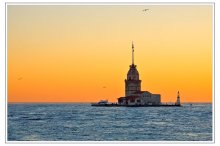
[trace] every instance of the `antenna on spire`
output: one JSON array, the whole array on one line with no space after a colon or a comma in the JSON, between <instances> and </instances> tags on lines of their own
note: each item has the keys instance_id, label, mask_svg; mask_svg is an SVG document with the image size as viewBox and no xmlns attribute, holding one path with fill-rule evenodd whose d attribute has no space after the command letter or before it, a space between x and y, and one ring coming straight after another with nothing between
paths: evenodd
<instances>
[{"instance_id":1,"label":"antenna on spire","mask_svg":"<svg viewBox=\"0 0 220 146\"><path fill-rule=\"evenodd\" d=\"M132 40L132 66L134 63L134 45Z\"/></svg>"}]
</instances>

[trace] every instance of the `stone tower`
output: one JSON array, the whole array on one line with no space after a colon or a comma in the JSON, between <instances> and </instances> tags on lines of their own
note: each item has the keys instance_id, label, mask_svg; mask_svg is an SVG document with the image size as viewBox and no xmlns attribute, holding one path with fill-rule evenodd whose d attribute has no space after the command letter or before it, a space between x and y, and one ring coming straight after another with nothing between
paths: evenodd
<instances>
[{"instance_id":1,"label":"stone tower","mask_svg":"<svg viewBox=\"0 0 220 146\"><path fill-rule=\"evenodd\" d=\"M141 80L139 80L139 74L136 68L136 65L134 65L134 46L132 41L132 65L131 63L130 68L127 74L127 79L125 79L125 96L129 96L133 93L139 91L141 91Z\"/></svg>"}]
</instances>

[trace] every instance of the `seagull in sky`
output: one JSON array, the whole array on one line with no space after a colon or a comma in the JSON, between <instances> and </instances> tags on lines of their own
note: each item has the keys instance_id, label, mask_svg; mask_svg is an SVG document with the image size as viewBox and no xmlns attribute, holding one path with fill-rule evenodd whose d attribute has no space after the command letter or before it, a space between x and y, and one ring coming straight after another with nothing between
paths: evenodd
<instances>
[{"instance_id":1,"label":"seagull in sky","mask_svg":"<svg viewBox=\"0 0 220 146\"><path fill-rule=\"evenodd\" d=\"M23 78L24 77L19 77L18 80L22 80Z\"/></svg>"},{"instance_id":2,"label":"seagull in sky","mask_svg":"<svg viewBox=\"0 0 220 146\"><path fill-rule=\"evenodd\" d=\"M143 9L144 12L145 10L145 12L149 10L150 9Z\"/></svg>"}]
</instances>

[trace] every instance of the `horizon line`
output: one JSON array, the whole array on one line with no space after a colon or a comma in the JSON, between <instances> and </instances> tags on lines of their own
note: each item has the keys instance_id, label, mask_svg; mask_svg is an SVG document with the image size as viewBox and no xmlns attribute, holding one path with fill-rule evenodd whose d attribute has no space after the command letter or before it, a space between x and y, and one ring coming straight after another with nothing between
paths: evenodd
<instances>
[{"instance_id":1,"label":"horizon line","mask_svg":"<svg viewBox=\"0 0 220 146\"><path fill-rule=\"evenodd\" d=\"M74 104L76 103L81 104L85 104L94 103L96 102L7 102L7 104ZM211 104L214 102L180 102L183 104ZM174 102L160 102L163 103L176 103ZM116 103L114 102L109 102L112 103Z\"/></svg>"}]
</instances>

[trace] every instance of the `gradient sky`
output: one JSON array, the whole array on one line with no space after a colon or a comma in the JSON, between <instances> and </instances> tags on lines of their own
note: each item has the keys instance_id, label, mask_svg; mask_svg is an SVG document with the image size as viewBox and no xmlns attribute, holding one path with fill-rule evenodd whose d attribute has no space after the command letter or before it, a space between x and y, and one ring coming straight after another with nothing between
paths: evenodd
<instances>
[{"instance_id":1,"label":"gradient sky","mask_svg":"<svg viewBox=\"0 0 220 146\"><path fill-rule=\"evenodd\" d=\"M108 99L109 101L116 102L118 97L124 96L125 85L124 81L131 62L131 42L134 41L135 49L135 63L139 72L142 83L142 89L157 94L161 94L162 102L175 101L179 89L182 102L212 102L212 13L213 9L212 5L121 5L65 5L61 6L55 5L7 5L7 11L8 79L8 102L93 102L102 99ZM149 11L143 12L146 7Z\"/></svg>"}]
</instances>

